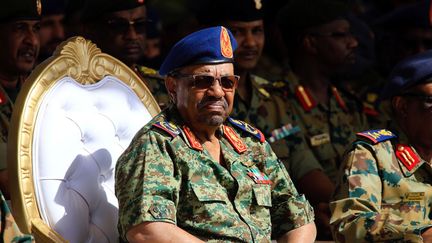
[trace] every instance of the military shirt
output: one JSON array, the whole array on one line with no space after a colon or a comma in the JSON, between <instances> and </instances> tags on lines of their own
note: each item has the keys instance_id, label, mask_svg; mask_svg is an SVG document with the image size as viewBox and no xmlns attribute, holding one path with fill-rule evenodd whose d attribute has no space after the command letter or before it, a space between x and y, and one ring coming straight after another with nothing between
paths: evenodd
<instances>
[{"instance_id":1,"label":"military shirt","mask_svg":"<svg viewBox=\"0 0 432 243\"><path fill-rule=\"evenodd\" d=\"M322 170L335 184L340 164L347 145L355 140L355 132L364 130L367 126L367 120L361 109L361 104L339 90L334 86L330 86L329 104L324 104L318 103L313 95L302 86L295 74L291 72L287 82L275 82L274 85L279 92L283 92L286 100L293 108L297 123L300 126L307 144L320 164L312 163L306 163L300 164L293 161L292 167L297 169L293 171L289 170L290 174L298 173L304 175L313 168Z\"/></svg>"},{"instance_id":2,"label":"military shirt","mask_svg":"<svg viewBox=\"0 0 432 243\"><path fill-rule=\"evenodd\" d=\"M251 124L261 130L265 135L277 157L282 160L294 182L302 177L308 171L319 167L319 163L307 145L300 127L298 124L291 105L283 100L285 98L267 90L272 84L267 80L255 75L249 75L252 88L250 104L246 103L237 93L234 100L233 110L231 116L235 118ZM304 172L298 170L297 165L303 165Z\"/></svg>"},{"instance_id":3,"label":"military shirt","mask_svg":"<svg viewBox=\"0 0 432 243\"><path fill-rule=\"evenodd\" d=\"M413 147L400 138L393 137L392 133L387 130L378 130L376 131L368 131L360 134L370 134L372 139L359 138L354 144L351 150L346 157L343 168L343 174L337 188L335 199L330 205L332 213L331 222L334 237L339 242L423 242L420 235L423 228L432 226L432 214L431 210L432 200L432 166L422 159Z\"/></svg>"},{"instance_id":4,"label":"military shirt","mask_svg":"<svg viewBox=\"0 0 432 243\"><path fill-rule=\"evenodd\" d=\"M216 162L205 149L199 149L200 143L193 139L194 135L184 123L174 107L162 112L137 133L130 146L119 159L116 166L115 189L119 204L119 234L125 241L125 235L130 228L141 223L155 221L172 223L202 240L213 242L270 242L271 237L276 238L291 230L313 221L313 210L303 195L298 194L284 166L280 163L260 132L249 125L236 120L226 121L218 131L222 155L224 159L224 166ZM243 129L233 124L243 124Z\"/></svg>"},{"instance_id":5,"label":"military shirt","mask_svg":"<svg viewBox=\"0 0 432 243\"><path fill-rule=\"evenodd\" d=\"M163 77L160 76L156 70L142 66L137 65L133 67L135 71L147 86L149 90L153 96L156 100L160 108L163 109L167 107L170 101L168 93L166 89L165 84Z\"/></svg>"},{"instance_id":6,"label":"military shirt","mask_svg":"<svg viewBox=\"0 0 432 243\"><path fill-rule=\"evenodd\" d=\"M1 239L0 237L1 242L22 243L27 243L34 242L34 238L30 235L26 235L21 233L13 217L6 201L2 193L0 191L0 209L1 207L0 216L1 217L0 224L0 228L1 230L0 235Z\"/></svg>"},{"instance_id":7,"label":"military shirt","mask_svg":"<svg viewBox=\"0 0 432 243\"><path fill-rule=\"evenodd\" d=\"M9 125L12 113L13 106L12 101L9 97L4 89L0 85L0 170L5 169L6 169L7 165L6 155L7 145L7 140L9 128Z\"/></svg>"}]
</instances>

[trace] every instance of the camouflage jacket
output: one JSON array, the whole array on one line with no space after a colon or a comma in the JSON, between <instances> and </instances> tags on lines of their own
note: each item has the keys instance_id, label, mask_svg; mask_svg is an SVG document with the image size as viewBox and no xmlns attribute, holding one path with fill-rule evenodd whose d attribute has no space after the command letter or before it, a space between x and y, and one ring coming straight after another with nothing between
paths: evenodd
<instances>
[{"instance_id":1,"label":"camouflage jacket","mask_svg":"<svg viewBox=\"0 0 432 243\"><path fill-rule=\"evenodd\" d=\"M1 239L0 237L0 242L9 243L27 243L34 242L33 236L29 235L25 235L21 233L11 213L6 201L1 192L0 193L0 209L1 207L0 215L1 219L0 224L1 231L0 233Z\"/></svg>"},{"instance_id":2,"label":"camouflage jacket","mask_svg":"<svg viewBox=\"0 0 432 243\"><path fill-rule=\"evenodd\" d=\"M303 195L298 194L284 167L278 160L261 133L247 124L229 118L219 129L221 150L225 166L215 162L209 154L194 137L190 129L186 127L175 108L169 108L156 117L137 133L130 146L119 159L116 166L115 189L119 204L119 232L124 241L126 232L133 226L150 221L159 221L172 223L203 240L217 242L270 242L271 237L278 237L291 230L313 221L313 210Z\"/></svg>"},{"instance_id":3,"label":"camouflage jacket","mask_svg":"<svg viewBox=\"0 0 432 243\"><path fill-rule=\"evenodd\" d=\"M328 104L321 104L316 102L312 94L303 87L294 73L290 73L288 82L274 82L275 91L283 92L286 100L292 108L295 116L304 136L306 142L316 158L319 162L320 169L335 183L340 164L347 145L355 140L355 132L364 130L367 126L367 120L361 109L361 104L333 86L330 87L330 99ZM306 163L293 165L300 171L304 174L313 167Z\"/></svg>"},{"instance_id":4,"label":"camouflage jacket","mask_svg":"<svg viewBox=\"0 0 432 243\"><path fill-rule=\"evenodd\" d=\"M11 100L3 88L0 85L0 170L7 168L6 154L7 140L9 128L9 123L11 118L13 105Z\"/></svg>"},{"instance_id":5,"label":"camouflage jacket","mask_svg":"<svg viewBox=\"0 0 432 243\"><path fill-rule=\"evenodd\" d=\"M249 105L236 94L232 113L231 114L232 117L246 122L260 129L264 134L278 158L282 160L294 182L302 177L306 173L311 170L317 168L321 168L317 160L307 145L303 135L301 129L298 125L291 106L282 99L284 98L266 90L272 85L269 81L254 75L250 75L252 88L251 101ZM299 170L298 165L302 165L303 170Z\"/></svg>"},{"instance_id":6,"label":"camouflage jacket","mask_svg":"<svg viewBox=\"0 0 432 243\"><path fill-rule=\"evenodd\" d=\"M432 167L420 157L416 150L402 139L398 139L389 130L375 130L360 133L351 150L347 155L344 162L343 173L340 177L334 201L330 205L332 213L331 222L334 238L339 242L423 242L420 233L423 228L432 226L432 214L431 210L432 200Z\"/></svg>"},{"instance_id":7,"label":"camouflage jacket","mask_svg":"<svg viewBox=\"0 0 432 243\"><path fill-rule=\"evenodd\" d=\"M153 96L156 100L161 109L163 109L167 107L170 101L168 93L165 87L165 83L163 77L160 76L156 70L142 66L138 66L138 65L133 67L134 70L144 82L146 84Z\"/></svg>"}]
</instances>

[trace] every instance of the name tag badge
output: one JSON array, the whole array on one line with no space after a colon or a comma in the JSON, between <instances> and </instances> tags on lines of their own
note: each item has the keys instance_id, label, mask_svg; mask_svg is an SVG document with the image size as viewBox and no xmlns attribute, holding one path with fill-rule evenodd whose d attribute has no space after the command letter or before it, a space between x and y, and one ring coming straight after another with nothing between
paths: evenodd
<instances>
[{"instance_id":1,"label":"name tag badge","mask_svg":"<svg viewBox=\"0 0 432 243\"><path fill-rule=\"evenodd\" d=\"M324 133L322 134L316 135L311 137L310 140L311 147L312 146L317 146L331 142L330 141L330 137L329 133Z\"/></svg>"},{"instance_id":2,"label":"name tag badge","mask_svg":"<svg viewBox=\"0 0 432 243\"><path fill-rule=\"evenodd\" d=\"M425 192L409 192L405 194L404 201L423 201L425 197Z\"/></svg>"}]
</instances>

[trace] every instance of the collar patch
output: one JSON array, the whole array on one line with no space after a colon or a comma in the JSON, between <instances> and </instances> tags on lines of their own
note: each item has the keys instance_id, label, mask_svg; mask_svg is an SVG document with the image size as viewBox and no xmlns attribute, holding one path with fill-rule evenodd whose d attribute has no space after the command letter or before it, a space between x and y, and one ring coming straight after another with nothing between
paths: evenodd
<instances>
[{"instance_id":1,"label":"collar patch","mask_svg":"<svg viewBox=\"0 0 432 243\"><path fill-rule=\"evenodd\" d=\"M201 144L197 139L193 133L188 126L183 126L183 130L192 148L199 151L203 151L203 148Z\"/></svg>"},{"instance_id":2,"label":"collar patch","mask_svg":"<svg viewBox=\"0 0 432 243\"><path fill-rule=\"evenodd\" d=\"M231 127L223 125L223 129L224 135L230 143L239 154L244 152L248 149L247 148L244 142L242 141Z\"/></svg>"},{"instance_id":3,"label":"collar patch","mask_svg":"<svg viewBox=\"0 0 432 243\"><path fill-rule=\"evenodd\" d=\"M419 157L413 150L410 146L403 144L398 144L396 147L396 154L397 158L401 161L406 168L410 171L421 161Z\"/></svg>"}]
</instances>

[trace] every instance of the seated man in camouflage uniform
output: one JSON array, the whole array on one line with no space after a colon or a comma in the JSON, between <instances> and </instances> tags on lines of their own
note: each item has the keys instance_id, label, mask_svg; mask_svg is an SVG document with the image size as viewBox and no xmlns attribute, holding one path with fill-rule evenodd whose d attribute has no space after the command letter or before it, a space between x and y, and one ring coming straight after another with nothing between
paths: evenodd
<instances>
[{"instance_id":1,"label":"seated man in camouflage uniform","mask_svg":"<svg viewBox=\"0 0 432 243\"><path fill-rule=\"evenodd\" d=\"M139 65L138 62L144 57L146 41L146 30L148 23L147 12L146 5L147 1L141 0L86 0L81 15L81 21L83 25L83 35L97 44L101 50L117 58L134 70L140 77L150 90L153 95L162 109L168 105L169 99L164 84L163 78L159 76L156 70Z\"/></svg>"},{"instance_id":2,"label":"seated man in camouflage uniform","mask_svg":"<svg viewBox=\"0 0 432 243\"><path fill-rule=\"evenodd\" d=\"M430 51L406 59L396 66L392 73L388 85L384 88L383 97L389 99L392 107L393 126L388 129L366 131L357 134L357 139L345 159L343 174L336 193L335 201L331 203L332 216L331 221L334 237L339 242L432 242L432 171L431 167L432 159L432 76L432 52Z\"/></svg>"},{"instance_id":3,"label":"seated man in camouflage uniform","mask_svg":"<svg viewBox=\"0 0 432 243\"><path fill-rule=\"evenodd\" d=\"M315 227L313 221L313 211L304 196L298 194L283 165L278 160L261 132L246 123L229 117L233 104L235 90L239 77L233 74L233 50L236 46L236 42L232 35L225 27L217 26L194 32L178 42L171 50L160 69L161 75L166 75L166 86L173 103L172 107L158 115L137 134L130 146L119 159L116 168L116 194L119 200L119 230L123 241L137 242L145 239L150 242L198 242L205 241L268 242L272 239L297 242L312 242L315 238Z\"/></svg>"}]
</instances>

